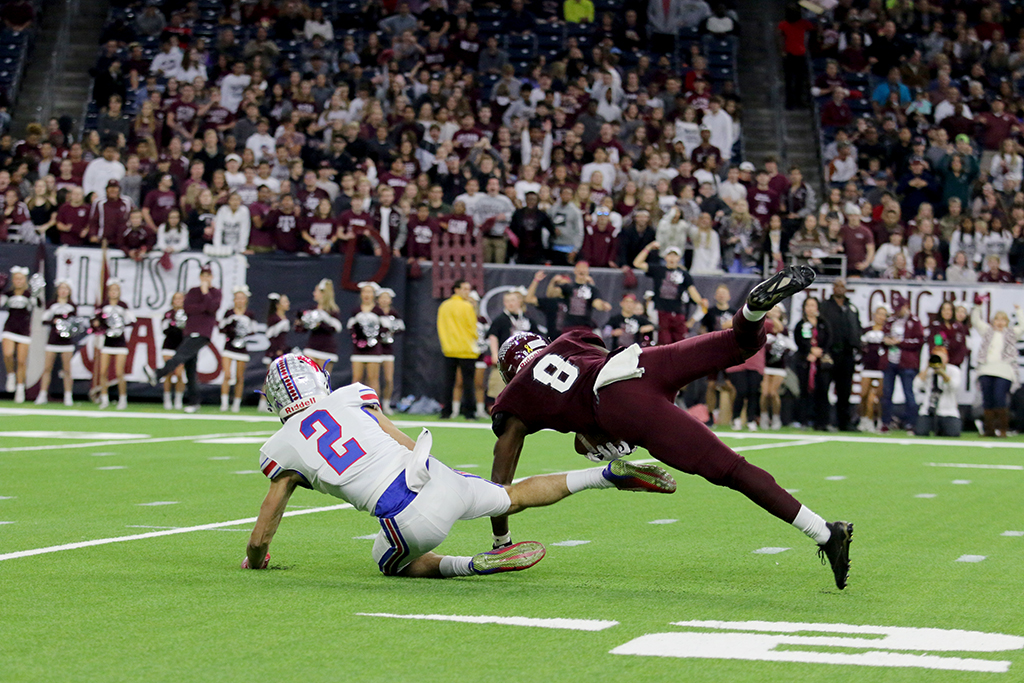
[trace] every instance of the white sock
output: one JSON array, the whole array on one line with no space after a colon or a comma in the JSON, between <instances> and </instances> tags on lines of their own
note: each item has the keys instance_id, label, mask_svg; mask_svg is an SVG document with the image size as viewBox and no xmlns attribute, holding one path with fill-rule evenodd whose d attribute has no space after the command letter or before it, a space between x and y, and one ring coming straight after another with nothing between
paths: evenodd
<instances>
[{"instance_id":1,"label":"white sock","mask_svg":"<svg viewBox=\"0 0 1024 683\"><path fill-rule=\"evenodd\" d=\"M741 309L744 317L750 321L758 321L763 319L766 315L768 311L752 311L745 303L742 309Z\"/></svg>"},{"instance_id":2,"label":"white sock","mask_svg":"<svg viewBox=\"0 0 1024 683\"><path fill-rule=\"evenodd\" d=\"M794 526L811 538L820 545L825 543L829 540L831 533L827 527L824 519L805 506L802 506L792 524Z\"/></svg>"},{"instance_id":3,"label":"white sock","mask_svg":"<svg viewBox=\"0 0 1024 683\"><path fill-rule=\"evenodd\" d=\"M473 575L471 564L472 557L466 556L445 556L440 559L439 570L443 577L465 576Z\"/></svg>"},{"instance_id":4,"label":"white sock","mask_svg":"<svg viewBox=\"0 0 1024 683\"><path fill-rule=\"evenodd\" d=\"M477 402L476 405L476 411L478 415L484 415L486 414L483 402Z\"/></svg>"},{"instance_id":5,"label":"white sock","mask_svg":"<svg viewBox=\"0 0 1024 683\"><path fill-rule=\"evenodd\" d=\"M493 546L496 548L511 543L511 537L510 533L506 533L500 536L492 534Z\"/></svg>"},{"instance_id":6,"label":"white sock","mask_svg":"<svg viewBox=\"0 0 1024 683\"><path fill-rule=\"evenodd\" d=\"M452 405L452 415L456 415L460 414L461 402L453 400Z\"/></svg>"},{"instance_id":7,"label":"white sock","mask_svg":"<svg viewBox=\"0 0 1024 683\"><path fill-rule=\"evenodd\" d=\"M571 494L588 489L611 488L615 485L604 476L604 468L591 468L583 470L573 471L566 474L566 485Z\"/></svg>"}]
</instances>

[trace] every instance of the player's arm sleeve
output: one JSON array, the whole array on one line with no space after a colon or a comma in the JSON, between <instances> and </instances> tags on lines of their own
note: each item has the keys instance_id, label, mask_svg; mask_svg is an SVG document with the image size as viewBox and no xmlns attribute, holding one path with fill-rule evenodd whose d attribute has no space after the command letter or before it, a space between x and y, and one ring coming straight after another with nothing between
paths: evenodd
<instances>
[{"instance_id":1,"label":"player's arm sleeve","mask_svg":"<svg viewBox=\"0 0 1024 683\"><path fill-rule=\"evenodd\" d=\"M290 472L280 472L273 480L261 507L260 512L248 543L246 551L249 567L261 567L270 544L284 514L288 501L296 486L300 475Z\"/></svg>"},{"instance_id":2,"label":"player's arm sleeve","mask_svg":"<svg viewBox=\"0 0 1024 683\"><path fill-rule=\"evenodd\" d=\"M511 485L527 432L527 427L519 418L505 414L502 420L502 431L494 448L494 457L491 476L492 481L506 486ZM501 536L508 533L508 516L492 517L492 531L495 536ZM495 420L495 431L498 429L498 420Z\"/></svg>"}]
</instances>

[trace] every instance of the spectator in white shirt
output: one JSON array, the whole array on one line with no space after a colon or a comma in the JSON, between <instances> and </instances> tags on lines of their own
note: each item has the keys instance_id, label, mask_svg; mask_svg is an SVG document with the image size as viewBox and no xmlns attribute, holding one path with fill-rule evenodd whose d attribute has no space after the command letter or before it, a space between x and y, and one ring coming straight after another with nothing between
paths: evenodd
<instances>
[{"instance_id":1,"label":"spectator in white shirt","mask_svg":"<svg viewBox=\"0 0 1024 683\"><path fill-rule=\"evenodd\" d=\"M251 76L245 73L245 62L239 61L232 64L232 71L222 79L220 88L221 92L221 105L233 113L237 113L243 98L244 92L251 82Z\"/></svg>"},{"instance_id":2,"label":"spectator in white shirt","mask_svg":"<svg viewBox=\"0 0 1024 683\"><path fill-rule=\"evenodd\" d=\"M226 205L220 207L215 216L213 242L214 247L223 252L233 254L243 253L248 249L251 221L249 210L242 203L239 193L232 192Z\"/></svg>"},{"instance_id":3,"label":"spectator in white shirt","mask_svg":"<svg viewBox=\"0 0 1024 683\"><path fill-rule=\"evenodd\" d=\"M274 157L276 144L274 137L269 134L269 120L262 116L257 123L257 132L249 136L245 143L245 147L253 151L257 163L264 160L269 160Z\"/></svg>"},{"instance_id":4,"label":"spectator in white shirt","mask_svg":"<svg viewBox=\"0 0 1024 683\"><path fill-rule=\"evenodd\" d=\"M229 154L225 159L225 179L229 187L232 191L244 184L246 180L245 175L240 169L242 160L240 156L236 154Z\"/></svg>"},{"instance_id":5,"label":"spectator in white shirt","mask_svg":"<svg viewBox=\"0 0 1024 683\"><path fill-rule=\"evenodd\" d=\"M746 201L748 194L746 186L739 181L739 169L735 166L731 166L728 171L726 180L721 182L718 188L718 194L724 202L732 208L736 202L741 200Z\"/></svg>"},{"instance_id":6,"label":"spectator in white shirt","mask_svg":"<svg viewBox=\"0 0 1024 683\"><path fill-rule=\"evenodd\" d=\"M313 9L313 13L311 18L307 19L304 25L304 36L307 42L312 42L313 36L318 35L322 36L325 42L329 43L334 40L334 35L333 26L329 20L325 19L322 7L318 6Z\"/></svg>"},{"instance_id":7,"label":"spectator in white shirt","mask_svg":"<svg viewBox=\"0 0 1024 683\"><path fill-rule=\"evenodd\" d=\"M594 150L592 162L584 165L581 170L581 183L589 183L591 177L595 171L600 171L602 176L602 186L606 192L611 193L613 189L613 185L615 177L615 169L614 165L608 162L608 155L606 149L599 147Z\"/></svg>"},{"instance_id":8,"label":"spectator in white shirt","mask_svg":"<svg viewBox=\"0 0 1024 683\"><path fill-rule=\"evenodd\" d=\"M102 149L102 156L90 161L83 175L82 186L86 196L93 192L97 198L103 198L109 180L114 180L120 181L126 174L125 166L119 161L116 145L109 141Z\"/></svg>"},{"instance_id":9,"label":"spectator in white shirt","mask_svg":"<svg viewBox=\"0 0 1024 683\"><path fill-rule=\"evenodd\" d=\"M710 129L711 133L710 144L719 149L724 159L728 160L731 156L734 142L733 135L733 119L723 108L723 99L719 96L715 96L710 99L709 110L703 115L702 124Z\"/></svg>"},{"instance_id":10,"label":"spectator in white shirt","mask_svg":"<svg viewBox=\"0 0 1024 683\"><path fill-rule=\"evenodd\" d=\"M161 44L160 50L154 57L150 65L150 73L154 74L158 76L169 77L180 67L183 57L183 53L176 44L177 38L172 36L164 39Z\"/></svg>"}]
</instances>

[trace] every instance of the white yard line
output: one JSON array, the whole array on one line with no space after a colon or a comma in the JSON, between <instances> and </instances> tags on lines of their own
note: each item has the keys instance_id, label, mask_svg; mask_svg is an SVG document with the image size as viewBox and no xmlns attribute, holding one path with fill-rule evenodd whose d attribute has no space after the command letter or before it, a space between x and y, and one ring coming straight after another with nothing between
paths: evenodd
<instances>
[{"instance_id":1,"label":"white yard line","mask_svg":"<svg viewBox=\"0 0 1024 683\"><path fill-rule=\"evenodd\" d=\"M482 624L498 624L556 629L587 631L599 631L618 625L618 621L581 619L553 618L504 617L500 616L475 616L423 614L360 613L356 613L357 616L379 617L397 619L443 621Z\"/></svg>"},{"instance_id":2,"label":"white yard line","mask_svg":"<svg viewBox=\"0 0 1024 683\"><path fill-rule=\"evenodd\" d=\"M0 554L1 561L88 547L187 533L255 523L257 517L248 518L202 525L167 529L153 532L79 542L15 552ZM330 506L285 512L283 516L287 517L304 515L320 512L348 509L353 507L350 503Z\"/></svg>"},{"instance_id":3,"label":"white yard line","mask_svg":"<svg viewBox=\"0 0 1024 683\"><path fill-rule=\"evenodd\" d=\"M1024 470L1024 466L1018 465L998 465L980 464L958 463L925 463L926 466L939 467L978 469L1009 470Z\"/></svg>"},{"instance_id":4,"label":"white yard line","mask_svg":"<svg viewBox=\"0 0 1024 683\"><path fill-rule=\"evenodd\" d=\"M99 441L82 443L62 444L0 448L0 453L7 452L21 452L75 449L117 445L148 444L183 441L194 441L205 439L235 436L261 436L268 437L274 433L273 431L262 431L258 432L207 434L185 436L165 437L131 440L105 441Z\"/></svg>"}]
</instances>

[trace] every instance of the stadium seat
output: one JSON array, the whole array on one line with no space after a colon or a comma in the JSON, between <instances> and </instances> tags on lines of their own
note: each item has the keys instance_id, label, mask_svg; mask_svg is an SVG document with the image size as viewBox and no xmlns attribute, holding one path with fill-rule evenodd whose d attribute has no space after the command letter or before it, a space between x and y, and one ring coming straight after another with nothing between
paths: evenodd
<instances>
[{"instance_id":1,"label":"stadium seat","mask_svg":"<svg viewBox=\"0 0 1024 683\"><path fill-rule=\"evenodd\" d=\"M693 27L685 27L680 29L677 35L679 39L697 42L700 40L700 32L699 28Z\"/></svg>"},{"instance_id":2,"label":"stadium seat","mask_svg":"<svg viewBox=\"0 0 1024 683\"><path fill-rule=\"evenodd\" d=\"M703 40L703 45L705 53L709 55L714 54L725 54L734 55L736 50L736 38L732 36L715 37L713 36L705 36Z\"/></svg>"}]
</instances>

